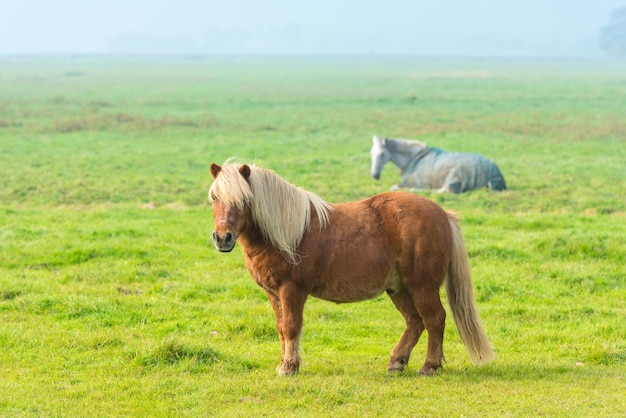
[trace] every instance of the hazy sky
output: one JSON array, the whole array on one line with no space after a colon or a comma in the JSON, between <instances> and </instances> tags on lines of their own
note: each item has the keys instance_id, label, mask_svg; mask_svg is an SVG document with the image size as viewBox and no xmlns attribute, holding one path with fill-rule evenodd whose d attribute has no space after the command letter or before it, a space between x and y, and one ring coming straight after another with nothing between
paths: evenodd
<instances>
[{"instance_id":1,"label":"hazy sky","mask_svg":"<svg viewBox=\"0 0 626 418\"><path fill-rule=\"evenodd\" d=\"M152 0L0 0L0 55L15 54L145 53L198 54L331 54L506 56L602 56L597 44L600 28L608 23L612 10L626 5L626 0L403 0L321 0L309 1L287 0Z\"/></svg>"}]
</instances>

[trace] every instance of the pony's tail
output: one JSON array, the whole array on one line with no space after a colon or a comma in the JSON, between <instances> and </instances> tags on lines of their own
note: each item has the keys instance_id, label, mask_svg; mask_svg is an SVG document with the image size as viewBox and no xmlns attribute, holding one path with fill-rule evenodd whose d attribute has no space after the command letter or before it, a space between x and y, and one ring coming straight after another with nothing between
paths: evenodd
<instances>
[{"instance_id":1,"label":"pony's tail","mask_svg":"<svg viewBox=\"0 0 626 418\"><path fill-rule=\"evenodd\" d=\"M482 325L475 304L467 252L458 221L454 213L448 213L448 217L453 241L451 261L446 282L447 295L457 329L473 363L477 364L488 363L496 358Z\"/></svg>"}]
</instances>

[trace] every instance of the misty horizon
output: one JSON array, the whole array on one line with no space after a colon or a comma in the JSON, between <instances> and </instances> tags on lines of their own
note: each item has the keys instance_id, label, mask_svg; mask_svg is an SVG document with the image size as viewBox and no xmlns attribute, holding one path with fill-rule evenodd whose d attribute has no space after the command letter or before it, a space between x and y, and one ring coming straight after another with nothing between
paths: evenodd
<instances>
[{"instance_id":1,"label":"misty horizon","mask_svg":"<svg viewBox=\"0 0 626 418\"><path fill-rule=\"evenodd\" d=\"M419 1L388 0L385 4L365 0L338 2L319 0L313 4L294 4L285 0L271 0L261 3L243 0L234 0L228 4L190 0L181 0L174 4L164 1L114 0L85 4L77 0L58 0L53 3L40 0L24 0L0 6L0 55L75 54L220 55L389 55L480 57L603 57L599 39L601 28L608 23L612 11L626 4L626 0L599 0L593 3L572 5L563 0L548 3L538 0L529 0L521 4L503 4L494 0L478 0L471 2L444 0L436 4Z\"/></svg>"}]
</instances>

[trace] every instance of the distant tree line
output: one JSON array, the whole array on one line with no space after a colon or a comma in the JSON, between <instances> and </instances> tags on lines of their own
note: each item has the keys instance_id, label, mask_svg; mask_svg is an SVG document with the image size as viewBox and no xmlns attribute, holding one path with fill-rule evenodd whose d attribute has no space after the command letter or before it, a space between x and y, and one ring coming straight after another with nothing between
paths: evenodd
<instances>
[{"instance_id":1,"label":"distant tree line","mask_svg":"<svg viewBox=\"0 0 626 418\"><path fill-rule=\"evenodd\" d=\"M608 55L615 56L626 57L626 7L621 7L612 12L609 23L601 29L600 40L601 47Z\"/></svg>"}]
</instances>

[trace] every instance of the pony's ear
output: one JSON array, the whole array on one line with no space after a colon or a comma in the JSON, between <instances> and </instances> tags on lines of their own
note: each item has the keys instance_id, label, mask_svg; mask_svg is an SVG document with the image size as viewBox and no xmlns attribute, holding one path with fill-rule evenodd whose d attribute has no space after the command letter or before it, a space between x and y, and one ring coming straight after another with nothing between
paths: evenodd
<instances>
[{"instance_id":1,"label":"pony's ear","mask_svg":"<svg viewBox=\"0 0 626 418\"><path fill-rule=\"evenodd\" d=\"M210 167L210 171L214 179L215 178L216 178L218 174L219 174L221 170L221 166L218 165L214 163L211 163Z\"/></svg>"},{"instance_id":2,"label":"pony's ear","mask_svg":"<svg viewBox=\"0 0 626 418\"><path fill-rule=\"evenodd\" d=\"M249 180L248 179L251 173L251 170L249 166L245 164L244 164L239 167L239 172L245 180Z\"/></svg>"}]
</instances>

